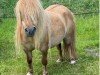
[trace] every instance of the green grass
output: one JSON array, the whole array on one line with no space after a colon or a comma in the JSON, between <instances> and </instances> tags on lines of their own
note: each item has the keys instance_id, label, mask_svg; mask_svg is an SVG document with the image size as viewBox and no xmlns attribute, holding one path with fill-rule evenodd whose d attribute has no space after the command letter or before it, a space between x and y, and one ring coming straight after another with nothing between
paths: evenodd
<instances>
[{"instance_id":1,"label":"green grass","mask_svg":"<svg viewBox=\"0 0 100 75\"><path fill-rule=\"evenodd\" d=\"M99 20L98 15L85 15L81 16L81 15L79 16L75 16L76 18L76 25L77 29L76 36L76 47L78 56L78 60L76 64L74 65L70 65L68 61L65 61L61 63L56 63L56 59L58 58L58 52L56 48L51 49L51 51L49 51L48 58L49 59L48 63L48 67L49 75L99 75L98 69L99 70L98 64L99 58L95 56L91 55L84 50L87 49L96 49L97 53L98 52L99 42ZM28 69L26 60L25 55L23 51L23 49L17 59L16 56L14 45L14 41L15 23L16 23L15 19L3 19L3 23L0 23L0 75L25 75L27 73L27 69ZM41 56L40 52L38 50L34 50L36 51L33 51L33 64L35 75L41 75L42 71ZM50 54L51 52L51 56Z\"/></svg>"}]
</instances>

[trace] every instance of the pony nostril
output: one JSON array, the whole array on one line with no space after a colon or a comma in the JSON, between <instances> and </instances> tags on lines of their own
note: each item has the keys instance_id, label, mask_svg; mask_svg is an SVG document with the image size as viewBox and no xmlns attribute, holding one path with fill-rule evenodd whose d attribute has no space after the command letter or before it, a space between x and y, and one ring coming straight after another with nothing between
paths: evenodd
<instances>
[{"instance_id":1,"label":"pony nostril","mask_svg":"<svg viewBox=\"0 0 100 75\"><path fill-rule=\"evenodd\" d=\"M34 27L34 30L36 30L36 27Z\"/></svg>"},{"instance_id":2,"label":"pony nostril","mask_svg":"<svg viewBox=\"0 0 100 75\"><path fill-rule=\"evenodd\" d=\"M36 30L35 26L34 28L33 26L32 32L35 32Z\"/></svg>"},{"instance_id":3,"label":"pony nostril","mask_svg":"<svg viewBox=\"0 0 100 75\"><path fill-rule=\"evenodd\" d=\"M26 27L25 32L28 32L28 29Z\"/></svg>"},{"instance_id":4,"label":"pony nostril","mask_svg":"<svg viewBox=\"0 0 100 75\"><path fill-rule=\"evenodd\" d=\"M26 28L25 31L25 32L28 37L31 37L35 34L36 28L34 27L30 28Z\"/></svg>"}]
</instances>

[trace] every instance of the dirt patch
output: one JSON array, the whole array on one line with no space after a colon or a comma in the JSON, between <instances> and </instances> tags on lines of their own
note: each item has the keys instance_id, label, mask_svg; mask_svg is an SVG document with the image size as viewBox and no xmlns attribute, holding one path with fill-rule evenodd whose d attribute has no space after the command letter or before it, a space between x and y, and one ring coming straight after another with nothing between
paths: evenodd
<instances>
[{"instance_id":1,"label":"dirt patch","mask_svg":"<svg viewBox=\"0 0 100 75\"><path fill-rule=\"evenodd\" d=\"M96 57L100 57L99 50L99 48L85 48L85 52L90 56Z\"/></svg>"}]
</instances>

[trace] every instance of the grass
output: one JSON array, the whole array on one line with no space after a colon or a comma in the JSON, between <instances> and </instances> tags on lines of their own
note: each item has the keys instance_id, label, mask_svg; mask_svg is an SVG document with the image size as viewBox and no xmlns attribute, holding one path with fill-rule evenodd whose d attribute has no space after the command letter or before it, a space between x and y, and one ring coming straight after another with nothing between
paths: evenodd
<instances>
[{"instance_id":1,"label":"grass","mask_svg":"<svg viewBox=\"0 0 100 75\"><path fill-rule=\"evenodd\" d=\"M78 60L76 64L74 65L70 65L68 61L65 61L61 63L57 63L55 62L58 57L58 50L57 52L56 48L52 48L50 52L49 50L48 59L49 60L48 65L49 75L99 75L98 69L99 70L98 64L99 58L88 53L87 53L85 49L91 49L89 50L96 49L96 53L97 52L99 51L98 46L99 48L99 20L98 15L81 15L79 16L75 16L76 18L76 25L77 29L76 36L76 47L78 56ZM14 37L15 23L16 23L15 19L3 19L3 23L0 23L0 75L25 75L27 73L27 69L28 69L26 60L25 55L23 51L23 49L20 54L16 59L14 44ZM35 75L41 75L42 71L41 56L40 52L38 50L34 50L36 51L33 51L33 61Z\"/></svg>"},{"instance_id":2,"label":"grass","mask_svg":"<svg viewBox=\"0 0 100 75\"><path fill-rule=\"evenodd\" d=\"M86 12L84 13L91 12L99 12L99 0L41 0L43 4L43 5L45 8L50 5L52 4L59 3L57 4L62 4L66 6L72 10L70 11L73 11L75 13L81 13ZM0 0L0 17L14 17L14 9L15 5L18 0Z\"/></svg>"}]
</instances>

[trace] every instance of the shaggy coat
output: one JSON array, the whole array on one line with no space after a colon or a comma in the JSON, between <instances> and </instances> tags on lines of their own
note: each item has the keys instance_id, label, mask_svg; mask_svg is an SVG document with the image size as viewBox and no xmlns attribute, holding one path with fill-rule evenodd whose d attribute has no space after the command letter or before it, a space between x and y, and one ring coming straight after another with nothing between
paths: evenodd
<instances>
[{"instance_id":1,"label":"shaggy coat","mask_svg":"<svg viewBox=\"0 0 100 75\"><path fill-rule=\"evenodd\" d=\"M44 9L41 5L40 1L38 0L19 0L17 3L15 8L15 12L17 20L17 24L15 36L16 38L16 49L19 50L21 46L22 46L27 56L27 60L29 65L29 71L27 75L31 75L33 74L32 61L32 53L31 51L35 49L39 49L41 51L42 55L42 64L44 65L43 74L43 75L47 75L47 66L46 68L47 62L47 55L48 49L53 47L56 46L59 52L60 56L58 60L59 61L61 61L63 59L61 47L61 43L63 40L64 52L65 54L66 52L68 56L69 54L69 59L71 60L75 60L76 56L75 49L75 25L74 21L73 14L68 8L62 5L57 4L49 6L49 7L44 10ZM27 37L25 33L25 28L34 27L32 26L36 27L36 31L34 36L32 37Z\"/></svg>"}]
</instances>

